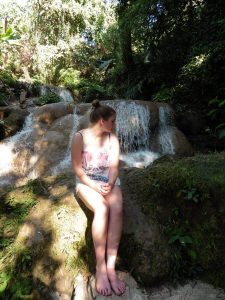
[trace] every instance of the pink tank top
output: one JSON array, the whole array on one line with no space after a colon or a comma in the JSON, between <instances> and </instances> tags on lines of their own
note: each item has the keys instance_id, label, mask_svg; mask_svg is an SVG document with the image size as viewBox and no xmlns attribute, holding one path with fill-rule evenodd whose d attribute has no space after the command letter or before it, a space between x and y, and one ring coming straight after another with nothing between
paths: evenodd
<instances>
[{"instance_id":1,"label":"pink tank top","mask_svg":"<svg viewBox=\"0 0 225 300\"><path fill-rule=\"evenodd\" d=\"M92 179L93 180L107 183L109 179L110 157L109 158L110 142L110 132L108 138L108 143L107 141L106 146L98 150L94 149L89 145L85 142L85 134L84 136L81 132L77 132L82 135L83 139L82 161L82 167L86 175Z\"/></svg>"}]
</instances>

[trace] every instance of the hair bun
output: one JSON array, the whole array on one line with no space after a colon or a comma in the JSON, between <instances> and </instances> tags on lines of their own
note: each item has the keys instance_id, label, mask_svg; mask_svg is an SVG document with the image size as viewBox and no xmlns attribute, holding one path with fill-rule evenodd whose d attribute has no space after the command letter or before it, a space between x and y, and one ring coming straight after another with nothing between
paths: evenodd
<instances>
[{"instance_id":1,"label":"hair bun","mask_svg":"<svg viewBox=\"0 0 225 300\"><path fill-rule=\"evenodd\" d=\"M96 109L97 108L101 105L100 104L99 100L96 99L92 101L92 107Z\"/></svg>"}]
</instances>

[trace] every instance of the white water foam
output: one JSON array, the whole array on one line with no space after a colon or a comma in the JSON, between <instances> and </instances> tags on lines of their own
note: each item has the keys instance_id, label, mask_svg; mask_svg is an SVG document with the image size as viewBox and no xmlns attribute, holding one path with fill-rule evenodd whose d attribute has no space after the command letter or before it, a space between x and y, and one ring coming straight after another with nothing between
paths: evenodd
<instances>
[{"instance_id":1,"label":"white water foam","mask_svg":"<svg viewBox=\"0 0 225 300\"><path fill-rule=\"evenodd\" d=\"M0 185L3 185L7 183L10 183L10 173L14 173L18 172L18 170L14 170L14 166L13 163L16 159L22 149L30 146L30 137L32 133L33 127L33 116L34 115L30 114L26 117L25 122L23 128L13 136L4 140L4 141L0 143L0 158L1 156L0 165ZM25 160L20 167L19 173L23 173L24 172L25 164Z\"/></svg>"},{"instance_id":2,"label":"white water foam","mask_svg":"<svg viewBox=\"0 0 225 300\"><path fill-rule=\"evenodd\" d=\"M125 166L132 167L142 168L146 167L152 163L155 159L159 158L160 155L161 154L150 151L145 150L145 151L132 152L125 154L121 154L120 159L121 160L127 165Z\"/></svg>"}]
</instances>

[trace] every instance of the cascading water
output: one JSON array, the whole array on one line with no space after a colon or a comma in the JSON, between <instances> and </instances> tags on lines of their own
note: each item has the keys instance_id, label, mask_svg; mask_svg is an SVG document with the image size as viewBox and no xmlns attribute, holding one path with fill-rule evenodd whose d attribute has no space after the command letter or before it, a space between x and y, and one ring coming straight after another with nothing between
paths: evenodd
<instances>
[{"instance_id":1,"label":"cascading water","mask_svg":"<svg viewBox=\"0 0 225 300\"><path fill-rule=\"evenodd\" d=\"M71 170L71 161L70 154L72 138L77 129L81 117L75 107L73 115L68 115L57 121L57 125L51 125L54 127L43 127L38 123L33 124L33 115L31 114L27 117L22 130L12 137L7 139L0 143L0 186L7 184L18 182L21 178L25 180L37 178L43 174L56 175L67 170ZM149 151L150 147L151 134L150 129L150 110L145 106L129 101L121 101L107 101L103 102L114 108L117 114L116 127L117 134L120 140L122 151L120 159L129 167L145 167L151 163L161 155L158 153ZM174 148L171 139L171 128L169 120L170 112L167 108L159 107L159 142L163 153L174 153ZM58 143L63 136L65 144ZM71 122L69 128L67 122Z\"/></svg>"},{"instance_id":2,"label":"cascading water","mask_svg":"<svg viewBox=\"0 0 225 300\"><path fill-rule=\"evenodd\" d=\"M72 95L70 91L67 89L61 87L47 86L43 86L45 85L41 86L40 87L40 93L41 95L45 95L49 93L49 92L53 92L58 95L62 98L63 102L72 103L74 103L74 100Z\"/></svg>"},{"instance_id":3,"label":"cascading water","mask_svg":"<svg viewBox=\"0 0 225 300\"><path fill-rule=\"evenodd\" d=\"M71 147L73 136L77 131L77 128L79 124L79 119L82 117L77 114L76 106L74 109L73 116L73 126L70 134L69 141L66 153L63 159L59 164L52 168L52 174L55 175L56 175L66 170L71 170Z\"/></svg>"},{"instance_id":4,"label":"cascading water","mask_svg":"<svg viewBox=\"0 0 225 300\"><path fill-rule=\"evenodd\" d=\"M0 145L0 158L1 156L0 165L0 185L4 185L10 183L12 178L19 175L22 176L26 173L27 169L26 163L25 159L18 169L14 165L16 160L21 153L21 151L29 149L31 142L31 137L33 129L33 117L31 113L26 119L22 130L13 136L5 140ZM35 162L34 156L30 161L31 164ZM32 169L30 165L30 174L32 178Z\"/></svg>"},{"instance_id":5,"label":"cascading water","mask_svg":"<svg viewBox=\"0 0 225 300\"><path fill-rule=\"evenodd\" d=\"M116 132L120 140L121 148L124 153L132 152L136 150L140 150L149 149L150 133L149 125L150 123L150 114L148 109L141 105L137 105L135 102L115 101L110 101L105 103L115 109L116 113Z\"/></svg>"},{"instance_id":6,"label":"cascading water","mask_svg":"<svg viewBox=\"0 0 225 300\"><path fill-rule=\"evenodd\" d=\"M120 159L125 162L127 166L134 167L144 167L152 163L155 159L159 157L159 154L149 151L151 134L150 131L150 114L149 109L142 105L138 105L138 104L134 102L122 101L109 101L105 103L115 109L117 117L116 118L116 132L120 140L122 152Z\"/></svg>"},{"instance_id":7,"label":"cascading water","mask_svg":"<svg viewBox=\"0 0 225 300\"><path fill-rule=\"evenodd\" d=\"M173 143L173 133L171 125L172 120L171 119L171 111L168 106L160 106L159 109L159 143L161 147L163 155L164 154L175 154L175 149Z\"/></svg>"}]
</instances>

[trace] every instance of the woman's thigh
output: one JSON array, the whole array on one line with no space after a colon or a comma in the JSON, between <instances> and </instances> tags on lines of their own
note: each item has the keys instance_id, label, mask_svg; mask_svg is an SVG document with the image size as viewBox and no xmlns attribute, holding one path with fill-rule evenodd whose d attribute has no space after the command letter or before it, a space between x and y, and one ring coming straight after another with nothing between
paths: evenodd
<instances>
[{"instance_id":1,"label":"woman's thigh","mask_svg":"<svg viewBox=\"0 0 225 300\"><path fill-rule=\"evenodd\" d=\"M110 193L109 194L105 196L105 198L107 201L109 205L110 209L122 210L123 206L123 199L121 190L119 186L114 186Z\"/></svg>"},{"instance_id":2,"label":"woman's thigh","mask_svg":"<svg viewBox=\"0 0 225 300\"><path fill-rule=\"evenodd\" d=\"M80 183L79 183L76 190L76 193L78 196L84 203L88 208L94 212L98 209L104 205L104 206L108 206L107 202L103 196L91 188L84 184Z\"/></svg>"}]
</instances>

